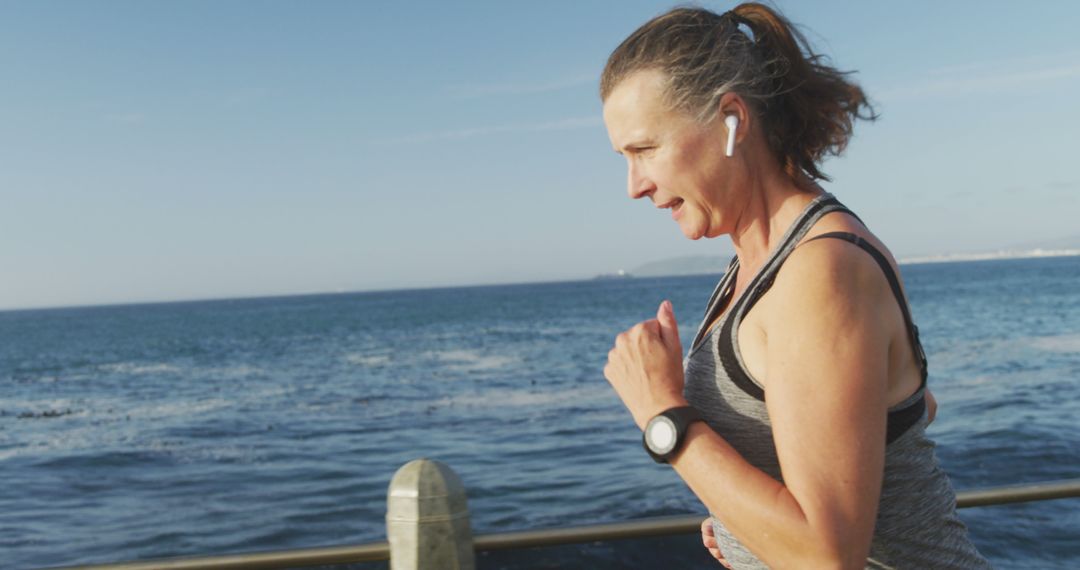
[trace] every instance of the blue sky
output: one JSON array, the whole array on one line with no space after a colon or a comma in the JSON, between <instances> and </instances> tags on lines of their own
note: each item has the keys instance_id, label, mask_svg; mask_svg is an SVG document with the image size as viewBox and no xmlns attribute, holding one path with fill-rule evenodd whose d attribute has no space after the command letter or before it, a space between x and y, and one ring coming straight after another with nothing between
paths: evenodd
<instances>
[{"instance_id":1,"label":"blue sky","mask_svg":"<svg viewBox=\"0 0 1080 570\"><path fill-rule=\"evenodd\" d=\"M625 162L612 151L600 119L597 78L608 54L634 28L673 4L633 1L413 3L365 2L26 2L0 1L0 197L0 308L53 306L584 278L669 257L727 253L730 246L718 240L688 242L665 213L625 197ZM950 2L858 3L784 1L776 3L840 69L851 69L879 107L881 121L859 124L846 156L826 162L830 189L862 216L898 256L980 251L1080 234L1080 178L1075 168L1080 118L1080 3ZM719 12L734 4L705 2Z\"/></svg>"}]
</instances>

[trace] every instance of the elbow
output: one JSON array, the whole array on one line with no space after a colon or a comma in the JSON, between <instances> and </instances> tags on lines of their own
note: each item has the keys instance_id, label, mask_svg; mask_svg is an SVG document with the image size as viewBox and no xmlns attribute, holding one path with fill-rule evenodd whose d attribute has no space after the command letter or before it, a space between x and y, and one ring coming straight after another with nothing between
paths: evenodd
<instances>
[{"instance_id":1,"label":"elbow","mask_svg":"<svg viewBox=\"0 0 1080 570\"><path fill-rule=\"evenodd\" d=\"M805 567L826 568L834 570L863 570L866 566L868 557L866 553L862 553L850 551L844 552L834 552L825 553L817 558L814 563Z\"/></svg>"},{"instance_id":2,"label":"elbow","mask_svg":"<svg viewBox=\"0 0 1080 570\"><path fill-rule=\"evenodd\" d=\"M802 544L795 548L785 549L783 553L778 552L774 554L780 554L779 559L766 562L770 567L781 568L809 568L835 570L861 570L865 568L869 554L869 542L864 547L861 540L856 540L852 537L837 536L830 538L818 537Z\"/></svg>"},{"instance_id":3,"label":"elbow","mask_svg":"<svg viewBox=\"0 0 1080 570\"><path fill-rule=\"evenodd\" d=\"M865 569L870 549L871 535L861 536L861 532L855 533L835 532L826 534L830 536L819 536L816 542L817 547L813 548L814 564L806 567L825 568L840 570L860 570Z\"/></svg>"},{"instance_id":4,"label":"elbow","mask_svg":"<svg viewBox=\"0 0 1080 570\"><path fill-rule=\"evenodd\" d=\"M845 513L832 509L811 509L809 513L799 506L799 517L787 528L788 532L762 537L762 546L769 545L757 556L771 568L803 568L849 570L861 570L865 568L869 557L873 540L876 517L876 510L862 513ZM788 492L787 498L794 499Z\"/></svg>"}]
</instances>

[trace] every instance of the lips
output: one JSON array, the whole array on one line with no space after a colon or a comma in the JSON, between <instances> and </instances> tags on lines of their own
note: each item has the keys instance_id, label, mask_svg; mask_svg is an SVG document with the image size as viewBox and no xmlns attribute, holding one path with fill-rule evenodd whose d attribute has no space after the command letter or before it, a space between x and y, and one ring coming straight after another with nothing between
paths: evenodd
<instances>
[{"instance_id":1,"label":"lips","mask_svg":"<svg viewBox=\"0 0 1080 570\"><path fill-rule=\"evenodd\" d=\"M680 198L676 198L658 205L657 208L664 209L670 209L672 219L677 221L680 217L683 200Z\"/></svg>"}]
</instances>

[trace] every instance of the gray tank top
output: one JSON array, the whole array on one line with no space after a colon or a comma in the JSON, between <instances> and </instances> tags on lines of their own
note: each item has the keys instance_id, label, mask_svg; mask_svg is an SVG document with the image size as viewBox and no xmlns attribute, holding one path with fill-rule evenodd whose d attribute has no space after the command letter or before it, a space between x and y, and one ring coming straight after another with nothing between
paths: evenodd
<instances>
[{"instance_id":1,"label":"gray tank top","mask_svg":"<svg viewBox=\"0 0 1080 570\"><path fill-rule=\"evenodd\" d=\"M988 562L976 551L955 511L955 494L934 453L935 444L924 435L928 423L925 404L926 360L896 276L883 254L854 234L836 233L819 236L849 240L871 254L884 270L904 315L913 349L923 372L923 385L908 398L889 409L884 474L874 535L866 568L891 568L904 569L991 568ZM815 223L825 214L837 211L852 213L830 195L825 193L811 202L790 227L778 246L738 300L730 300L739 263L734 259L710 299L705 316L685 361L685 395L689 403L701 411L710 427L727 440L747 461L779 481L783 482L762 386L750 376L741 357L736 331L743 318L771 285L780 266ZM767 567L712 517L719 549L735 569ZM705 332L717 309L726 305L729 300L733 302L713 330Z\"/></svg>"}]
</instances>

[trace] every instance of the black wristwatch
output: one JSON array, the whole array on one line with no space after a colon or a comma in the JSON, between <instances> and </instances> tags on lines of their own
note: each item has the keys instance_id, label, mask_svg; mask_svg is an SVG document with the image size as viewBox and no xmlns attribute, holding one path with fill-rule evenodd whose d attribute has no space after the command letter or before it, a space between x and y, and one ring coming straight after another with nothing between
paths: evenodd
<instances>
[{"instance_id":1,"label":"black wristwatch","mask_svg":"<svg viewBox=\"0 0 1080 570\"><path fill-rule=\"evenodd\" d=\"M670 408L654 417L648 422L643 433L643 447L657 463L668 463L670 458L678 452L682 444L689 425L697 421L705 421L698 410L690 406Z\"/></svg>"}]
</instances>

